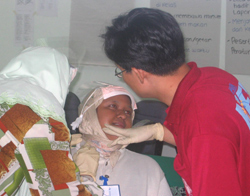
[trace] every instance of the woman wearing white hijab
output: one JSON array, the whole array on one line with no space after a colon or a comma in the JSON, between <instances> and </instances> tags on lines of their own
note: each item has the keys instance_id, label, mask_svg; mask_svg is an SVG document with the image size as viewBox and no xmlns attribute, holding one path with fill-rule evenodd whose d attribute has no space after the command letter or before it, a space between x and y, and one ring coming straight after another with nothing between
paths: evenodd
<instances>
[{"instance_id":1,"label":"woman wearing white hijab","mask_svg":"<svg viewBox=\"0 0 250 196\"><path fill-rule=\"evenodd\" d=\"M20 195L30 194L24 189L28 187L32 195L56 195L60 194L69 195L90 195L90 192L77 179L78 173L69 151L69 147L70 135L65 120L65 116L63 108L69 85L76 73L76 69L70 67L66 56L51 48L44 47L26 48L20 55L19 55L8 63L0 72L0 144L1 148L0 155L0 195L15 195L19 187L22 189Z\"/></svg>"},{"instance_id":2,"label":"woman wearing white hijab","mask_svg":"<svg viewBox=\"0 0 250 196\"><path fill-rule=\"evenodd\" d=\"M118 137L106 134L102 130L106 123L121 128L131 128L134 115L134 111L136 108L136 104L134 99L128 91L122 87L111 85L104 85L96 88L86 96L79 108L79 116L76 121L72 123L73 129L79 126L80 134L73 135L72 144L77 146L72 149L73 159L80 170L81 178L84 184L88 185L90 179L100 185L103 185L104 193L106 189L112 189L117 190L120 186L120 194L123 196L171 196L172 194L163 172L158 164L148 156L135 153L124 148L124 146L118 144L111 147L107 144ZM85 182L86 178L89 180ZM119 194L114 195L118 196Z\"/></svg>"}]
</instances>

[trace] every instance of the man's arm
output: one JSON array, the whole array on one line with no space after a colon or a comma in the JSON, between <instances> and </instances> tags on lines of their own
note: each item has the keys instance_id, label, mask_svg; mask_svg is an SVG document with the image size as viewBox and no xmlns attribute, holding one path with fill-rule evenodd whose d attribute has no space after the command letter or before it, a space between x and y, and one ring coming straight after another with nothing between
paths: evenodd
<instances>
[{"instance_id":1,"label":"man's arm","mask_svg":"<svg viewBox=\"0 0 250 196\"><path fill-rule=\"evenodd\" d=\"M170 131L169 128L168 130L165 126L163 126L164 130L164 134L163 141L164 141L174 146L176 146L175 140L173 135Z\"/></svg>"}]
</instances>

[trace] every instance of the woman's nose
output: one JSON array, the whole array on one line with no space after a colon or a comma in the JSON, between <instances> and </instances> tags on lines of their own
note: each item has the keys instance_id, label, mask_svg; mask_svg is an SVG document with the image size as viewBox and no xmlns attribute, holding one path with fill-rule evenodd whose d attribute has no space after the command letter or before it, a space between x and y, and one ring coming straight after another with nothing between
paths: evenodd
<instances>
[{"instance_id":1,"label":"woman's nose","mask_svg":"<svg viewBox=\"0 0 250 196\"><path fill-rule=\"evenodd\" d=\"M126 117L126 114L124 110L118 110L117 112L117 116L123 119L127 118Z\"/></svg>"}]
</instances>

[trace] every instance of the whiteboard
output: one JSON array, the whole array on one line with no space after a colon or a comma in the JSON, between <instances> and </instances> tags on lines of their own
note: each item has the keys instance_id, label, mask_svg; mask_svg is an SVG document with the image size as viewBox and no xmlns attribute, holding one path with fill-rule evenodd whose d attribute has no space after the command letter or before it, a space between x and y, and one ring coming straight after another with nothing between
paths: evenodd
<instances>
[{"instance_id":1,"label":"whiteboard","mask_svg":"<svg viewBox=\"0 0 250 196\"><path fill-rule=\"evenodd\" d=\"M227 1L227 9L226 15L227 13L226 30L227 34L226 35L226 66L225 68L228 72L236 74L250 74L250 0L244 0L238 1L235 0L231 1Z\"/></svg>"},{"instance_id":2,"label":"whiteboard","mask_svg":"<svg viewBox=\"0 0 250 196\"><path fill-rule=\"evenodd\" d=\"M85 49L86 51L84 60L80 63L94 65L114 65L106 57L102 48L102 41L99 35L105 31L105 27L110 24L113 18L134 8L140 3L139 7L143 7L143 2L149 7L163 10L170 13L175 17L183 32L185 40L186 61L195 61L199 67L211 66L224 68L229 72L233 74L250 74L249 59L250 61L250 0L160 0L125 0L112 0L106 1L94 0L90 1L86 0L72 2L70 40L84 40ZM70 43L70 47L75 48L74 44Z\"/></svg>"},{"instance_id":3,"label":"whiteboard","mask_svg":"<svg viewBox=\"0 0 250 196\"><path fill-rule=\"evenodd\" d=\"M103 41L100 37L101 34L104 33L106 26L111 24L111 20L118 15L127 11L135 7L135 0L110 0L106 1L96 0L82 0L80 1L72 1L71 10L71 18L70 22L71 26L70 31L70 38L69 47L75 51L84 50L84 56L80 62L79 59L70 57L72 64L77 64L77 66L86 65L96 65L109 66L114 64L111 61L110 62L104 53L102 45L102 41ZM81 45L77 44L81 41Z\"/></svg>"},{"instance_id":4,"label":"whiteboard","mask_svg":"<svg viewBox=\"0 0 250 196\"><path fill-rule=\"evenodd\" d=\"M58 0L45 1L39 0L32 0L28 1L0 1L0 16L1 14L0 27L1 32L0 41L1 44L0 53L1 60L0 67L3 67L11 59L27 46L24 42L28 38L23 36L23 41L19 43L20 34L17 27L29 27L29 39L27 45L47 45L53 47L66 54L69 58L71 63L80 66L92 65L103 66L115 66L105 55L102 47L103 41L99 36L105 31L105 27L111 24L111 20L119 15L128 11L136 7L149 7L161 9L170 13L174 16L179 23L185 37L185 45L187 61L196 61L199 67L210 66L220 67L233 74L237 74L250 75L250 69L249 65L250 57L250 0L143 0L82 0L78 1ZM24 15L20 15L20 7L16 6L21 2L26 2L35 3L31 6L27 7L25 19L30 19L25 23L19 23ZM41 9L41 5L45 2L54 2L54 8L45 12Z\"/></svg>"},{"instance_id":5,"label":"whiteboard","mask_svg":"<svg viewBox=\"0 0 250 196\"><path fill-rule=\"evenodd\" d=\"M156 8L161 9L170 13L175 17L184 33L185 39L185 46L187 61L196 61L199 67L210 66L219 67L220 43L220 35L221 3L220 1L194 0L151 0L149 4L151 8ZM136 0L125 0L127 1L117 0L101 1L95 0L91 1L85 0L80 1L73 1L72 3L70 39L84 40L86 52L82 64L111 65L113 64L106 57L103 51L101 38L98 36L105 31L106 26L111 24L111 20L115 17L128 11L136 7ZM75 48L74 44L70 44L71 48Z\"/></svg>"},{"instance_id":6,"label":"whiteboard","mask_svg":"<svg viewBox=\"0 0 250 196\"><path fill-rule=\"evenodd\" d=\"M212 1L204 0L164 0L151 0L151 7L163 10L170 13L174 16L183 32L185 41L185 48L187 59L187 61L195 61L199 67L209 66L213 66L218 67L219 65L220 34L221 10L221 1L217 0Z\"/></svg>"}]
</instances>

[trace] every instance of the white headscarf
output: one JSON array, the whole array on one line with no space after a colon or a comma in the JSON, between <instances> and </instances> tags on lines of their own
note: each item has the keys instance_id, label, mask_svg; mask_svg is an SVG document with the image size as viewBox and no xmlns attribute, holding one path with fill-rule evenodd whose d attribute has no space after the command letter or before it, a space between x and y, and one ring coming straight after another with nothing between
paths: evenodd
<instances>
[{"instance_id":1,"label":"white headscarf","mask_svg":"<svg viewBox=\"0 0 250 196\"><path fill-rule=\"evenodd\" d=\"M0 103L5 102L9 104L13 104L20 103L28 106L37 113L45 117L51 117L65 123L64 112L63 108L68 91L68 88L72 79L76 73L76 69L70 68L67 57L54 49L46 47L30 47L21 52L18 56L11 60L0 72Z\"/></svg>"},{"instance_id":2,"label":"white headscarf","mask_svg":"<svg viewBox=\"0 0 250 196\"><path fill-rule=\"evenodd\" d=\"M119 95L126 95L130 98L131 102L131 106L134 111L137 108L136 103L133 97L127 90L122 87L118 86L110 85L106 84L91 91L85 98L79 107L79 113L80 117L75 122L77 127L80 123L79 130L83 135L82 138L92 146L94 146L101 155L105 157L110 158L111 164L113 167L115 165L118 159L120 154L118 150L123 147L120 145L116 145L112 147L108 147L107 144L111 142L107 137L103 131L99 123L96 110L98 106L102 103L102 101L111 97ZM132 121L134 117L134 112L133 110Z\"/></svg>"}]
</instances>

